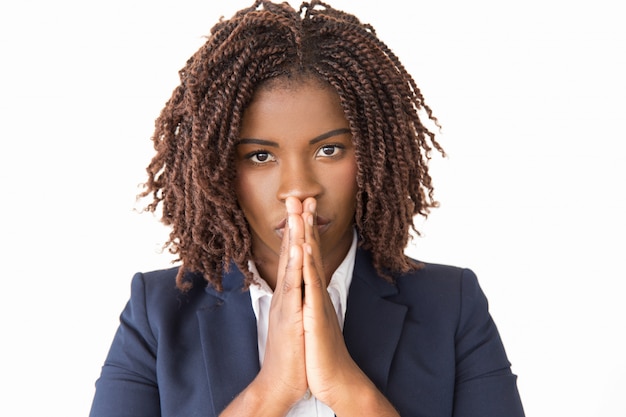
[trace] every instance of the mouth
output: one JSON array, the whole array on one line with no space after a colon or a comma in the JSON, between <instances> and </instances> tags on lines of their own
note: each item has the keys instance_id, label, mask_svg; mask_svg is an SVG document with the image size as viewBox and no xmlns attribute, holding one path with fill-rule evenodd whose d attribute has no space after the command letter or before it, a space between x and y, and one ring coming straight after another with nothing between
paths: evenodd
<instances>
[{"instance_id":1,"label":"mouth","mask_svg":"<svg viewBox=\"0 0 626 417\"><path fill-rule=\"evenodd\" d=\"M286 219L287 218L283 219L277 224L275 228L275 232L281 240L282 240L284 233L284 229L286 225Z\"/></svg>"},{"instance_id":2,"label":"mouth","mask_svg":"<svg viewBox=\"0 0 626 417\"><path fill-rule=\"evenodd\" d=\"M316 216L316 222L315 226L316 226L320 235L325 232L328 228L331 222L330 220L320 216ZM275 227L275 232L281 240L284 234L284 230L286 226L286 218L280 221Z\"/></svg>"}]
</instances>

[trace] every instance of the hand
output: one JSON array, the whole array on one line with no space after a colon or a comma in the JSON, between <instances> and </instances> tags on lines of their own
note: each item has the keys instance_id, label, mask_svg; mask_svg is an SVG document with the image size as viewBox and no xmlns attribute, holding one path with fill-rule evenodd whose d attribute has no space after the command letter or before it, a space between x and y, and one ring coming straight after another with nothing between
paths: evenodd
<instances>
[{"instance_id":1,"label":"hand","mask_svg":"<svg viewBox=\"0 0 626 417\"><path fill-rule=\"evenodd\" d=\"M316 200L308 197L303 203L303 209L302 218L304 227L303 260L303 275L305 290L303 309L303 321L306 357L305 357L307 380L312 394L321 401L332 407L333 403L337 401L343 390L344 384L354 384L358 379L364 376L349 354L347 350L335 310L327 290L328 283L324 271L323 261L321 257L319 233L315 223L316 213Z\"/></svg>"},{"instance_id":2,"label":"hand","mask_svg":"<svg viewBox=\"0 0 626 417\"><path fill-rule=\"evenodd\" d=\"M223 417L235 415L277 416L286 414L291 407L304 396L308 387L315 397L329 406L337 415L374 416L399 416L389 403L351 358L347 350L334 308L327 290L327 282L321 257L319 234L315 224L316 200L308 197L303 203L294 198L287 198L286 204L288 221L283 234L276 284L270 308L269 329L263 366L254 381L222 413Z\"/></svg>"},{"instance_id":3,"label":"hand","mask_svg":"<svg viewBox=\"0 0 626 417\"><path fill-rule=\"evenodd\" d=\"M305 364L305 350L302 305L302 264L303 260L302 245L305 239L304 234L304 226L302 218L302 204L296 198L291 198L286 202L287 214L287 222L283 235L276 284L270 308L269 327L264 362L258 377L265 388L271 387L271 399L283 403L288 409L305 395L307 388Z\"/></svg>"}]
</instances>

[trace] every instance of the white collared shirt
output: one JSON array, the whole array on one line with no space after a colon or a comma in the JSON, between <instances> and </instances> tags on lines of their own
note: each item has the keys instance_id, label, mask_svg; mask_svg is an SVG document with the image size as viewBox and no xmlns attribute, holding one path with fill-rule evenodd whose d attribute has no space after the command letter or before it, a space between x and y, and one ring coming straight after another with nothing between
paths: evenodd
<instances>
[{"instance_id":1,"label":"white collared shirt","mask_svg":"<svg viewBox=\"0 0 626 417\"><path fill-rule=\"evenodd\" d=\"M254 264L251 260L248 267L254 275L256 285L250 285L250 292L252 305L257 321L259 361L262 366L265 353L269 322L269 311L273 292L267 283L260 276ZM357 235L355 230L352 244L345 258L333 274L327 289L336 312L341 330L343 330L346 308L348 291L352 278L356 254L357 240ZM286 417L334 417L334 413L330 408L307 392L305 396L291 408Z\"/></svg>"}]
</instances>

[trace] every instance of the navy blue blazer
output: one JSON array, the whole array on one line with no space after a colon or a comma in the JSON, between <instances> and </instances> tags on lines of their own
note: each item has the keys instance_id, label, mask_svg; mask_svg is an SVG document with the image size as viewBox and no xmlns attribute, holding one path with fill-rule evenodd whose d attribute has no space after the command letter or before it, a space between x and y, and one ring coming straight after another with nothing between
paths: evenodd
<instances>
[{"instance_id":1,"label":"navy blue blazer","mask_svg":"<svg viewBox=\"0 0 626 417\"><path fill-rule=\"evenodd\" d=\"M516 383L495 325L488 311L487 301L474 275L470 270L427 263L423 269L396 277L395 286L381 279L373 267L368 253L359 248L349 292L344 329L345 342L353 359L404 417L518 417L524 415ZM120 318L120 324L96 385L90 417L217 416L254 378L259 370L256 322L248 291L242 291L243 275L234 267L224 275L224 289L221 293L206 285L201 276L194 276L194 289L183 295L175 287L176 268L135 275L132 281L131 297Z\"/></svg>"}]
</instances>

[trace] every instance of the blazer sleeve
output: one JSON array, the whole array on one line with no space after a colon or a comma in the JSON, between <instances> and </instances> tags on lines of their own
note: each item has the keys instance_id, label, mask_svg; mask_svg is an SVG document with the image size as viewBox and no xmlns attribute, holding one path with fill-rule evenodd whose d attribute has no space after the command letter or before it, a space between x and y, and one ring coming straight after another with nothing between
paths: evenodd
<instances>
[{"instance_id":1,"label":"blazer sleeve","mask_svg":"<svg viewBox=\"0 0 626 417\"><path fill-rule=\"evenodd\" d=\"M464 270L461 282L461 304L459 321L455 337L456 371L453 417L523 417L524 413L516 383L517 377L513 374L497 329L489 313L487 300L479 285L476 277L472 271Z\"/></svg>"},{"instance_id":2,"label":"blazer sleeve","mask_svg":"<svg viewBox=\"0 0 626 417\"><path fill-rule=\"evenodd\" d=\"M131 286L131 297L121 315L119 326L104 364L99 378L96 382L96 390L89 417L156 417L161 416L159 394L156 375L156 354L157 342L149 323L146 311L146 296L144 275L136 274L133 278Z\"/></svg>"}]
</instances>

